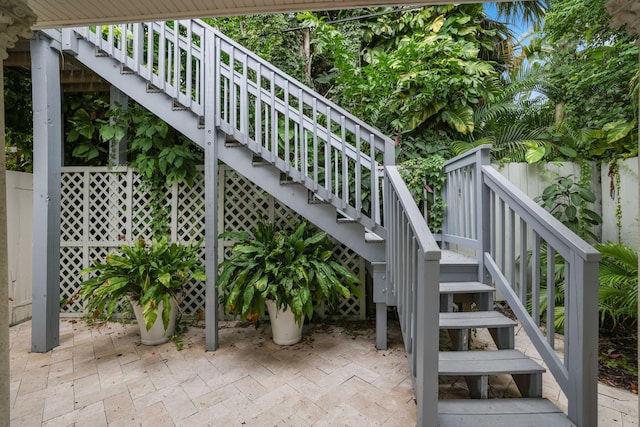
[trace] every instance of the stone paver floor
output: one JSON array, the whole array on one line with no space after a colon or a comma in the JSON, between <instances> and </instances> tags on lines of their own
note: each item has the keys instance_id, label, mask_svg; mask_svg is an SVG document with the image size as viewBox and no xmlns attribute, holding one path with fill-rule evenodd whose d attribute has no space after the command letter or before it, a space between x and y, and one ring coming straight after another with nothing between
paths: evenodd
<instances>
[{"instance_id":1,"label":"stone paver floor","mask_svg":"<svg viewBox=\"0 0 640 427\"><path fill-rule=\"evenodd\" d=\"M184 337L184 349L180 352L173 343L150 347L140 345L137 326L115 323L89 326L82 320L63 319L60 324L61 340L60 346L45 354L30 353L31 322L10 327L11 413L11 426L180 426L413 426L416 421L416 407L406 358L397 325L390 321L389 348L383 352L374 350L375 333L372 323L306 325L302 343L283 348L272 343L268 325L257 329L234 322L220 322L220 348L215 352L204 352L204 329L191 327ZM638 426L638 396L630 393L599 384L599 427ZM463 378L448 378L440 385L440 396L446 398L468 398ZM518 397L510 377L491 377L490 390L493 397ZM544 374L544 395L566 410L566 401L550 374ZM521 329L516 330L516 347L535 358L537 354ZM480 346L486 338L480 333L477 337Z\"/></svg>"},{"instance_id":2,"label":"stone paver floor","mask_svg":"<svg viewBox=\"0 0 640 427\"><path fill-rule=\"evenodd\" d=\"M151 347L139 345L137 326L114 323L89 327L83 320L62 319L60 346L45 354L30 353L31 322L27 322L10 328L11 350L11 426L18 426L169 426L178 425L201 426L408 426L416 423L416 408L404 349L397 333L392 333L388 351L375 351L375 332L370 325L361 329L318 324L312 327L306 326L303 342L288 348L272 344L269 328L239 327L237 323L221 322L220 347L216 352L204 352L204 329L190 328L184 339L184 350L178 352L174 343Z\"/></svg>"}]
</instances>

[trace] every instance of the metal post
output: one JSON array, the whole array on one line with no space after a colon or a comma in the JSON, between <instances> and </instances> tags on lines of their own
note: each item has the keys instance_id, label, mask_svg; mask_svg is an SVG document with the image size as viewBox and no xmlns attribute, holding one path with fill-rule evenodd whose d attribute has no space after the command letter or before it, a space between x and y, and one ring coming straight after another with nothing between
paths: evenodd
<instances>
[{"instance_id":1,"label":"metal post","mask_svg":"<svg viewBox=\"0 0 640 427\"><path fill-rule=\"evenodd\" d=\"M32 352L46 352L59 345L59 316L60 229L61 168L62 162L62 122L59 53L50 47L50 41L41 35L36 35L31 42L33 104L34 152L33 259L33 289Z\"/></svg>"},{"instance_id":2,"label":"metal post","mask_svg":"<svg viewBox=\"0 0 640 427\"><path fill-rule=\"evenodd\" d=\"M225 141L224 135L217 129L215 105L215 95L217 87L210 84L205 87L204 109L205 125L205 253L206 274L205 309L206 340L205 345L207 351L214 351L219 347L218 332L218 306L216 284L217 275L218 229L217 207L218 197L218 146ZM212 31L206 30L203 41L204 45L205 71L213 81L215 69L214 41L215 35Z\"/></svg>"}]
</instances>

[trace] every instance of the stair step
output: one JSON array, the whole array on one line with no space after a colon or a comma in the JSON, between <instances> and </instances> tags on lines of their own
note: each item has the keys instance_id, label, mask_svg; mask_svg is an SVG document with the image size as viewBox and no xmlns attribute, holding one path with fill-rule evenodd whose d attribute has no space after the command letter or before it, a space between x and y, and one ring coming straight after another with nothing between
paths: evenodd
<instances>
[{"instance_id":1,"label":"stair step","mask_svg":"<svg viewBox=\"0 0 640 427\"><path fill-rule=\"evenodd\" d=\"M517 350L488 350L484 351L469 351L465 352L443 351L439 353L439 375L460 376L518 374L544 373L545 369L522 353Z\"/></svg>"},{"instance_id":2,"label":"stair step","mask_svg":"<svg viewBox=\"0 0 640 427\"><path fill-rule=\"evenodd\" d=\"M124 75L132 75L137 74L135 71L130 68L127 67L123 64L121 64L120 69L120 73Z\"/></svg>"},{"instance_id":3,"label":"stair step","mask_svg":"<svg viewBox=\"0 0 640 427\"><path fill-rule=\"evenodd\" d=\"M349 216L345 213L340 211L337 211L337 219L336 219L338 223L355 223L358 221L357 220Z\"/></svg>"},{"instance_id":4,"label":"stair step","mask_svg":"<svg viewBox=\"0 0 640 427\"><path fill-rule=\"evenodd\" d=\"M252 158L252 165L255 166L265 166L270 165L270 161L269 163L267 160L260 156L256 155L255 154ZM281 180L282 182L282 177Z\"/></svg>"},{"instance_id":5,"label":"stair step","mask_svg":"<svg viewBox=\"0 0 640 427\"><path fill-rule=\"evenodd\" d=\"M523 397L542 397L542 375L546 370L518 350L495 350L491 351L443 351L439 353L439 376L464 376L471 396L476 399L488 399L489 384L488 377L494 375L511 375L520 392Z\"/></svg>"},{"instance_id":6,"label":"stair step","mask_svg":"<svg viewBox=\"0 0 640 427\"><path fill-rule=\"evenodd\" d=\"M326 200L320 197L316 194L310 190L308 192L308 198L307 203L312 205L315 204L327 204L330 203Z\"/></svg>"},{"instance_id":7,"label":"stair step","mask_svg":"<svg viewBox=\"0 0 640 427\"><path fill-rule=\"evenodd\" d=\"M448 282L440 283L440 312L449 312L453 311L453 303L457 303L459 308L463 307L463 311L470 311L470 305L474 301L479 311L488 311L493 310L493 297L495 289L488 285L478 282Z\"/></svg>"},{"instance_id":8,"label":"stair step","mask_svg":"<svg viewBox=\"0 0 640 427\"><path fill-rule=\"evenodd\" d=\"M440 313L440 329L458 329L481 328L500 328L507 327L514 328L518 323L514 321L498 312L492 311L488 312L466 312Z\"/></svg>"},{"instance_id":9,"label":"stair step","mask_svg":"<svg viewBox=\"0 0 640 427\"><path fill-rule=\"evenodd\" d=\"M497 312L493 311L485 311L483 312L448 312L440 313L439 318L439 325L440 329L447 330L452 344L453 350L458 351L464 351L468 349L470 338L471 329L478 328L487 328L496 345L499 349L513 349L515 344L514 339L514 328L518 323Z\"/></svg>"},{"instance_id":10,"label":"stair step","mask_svg":"<svg viewBox=\"0 0 640 427\"><path fill-rule=\"evenodd\" d=\"M146 93L163 93L163 91L159 88L149 83L147 83Z\"/></svg>"},{"instance_id":11,"label":"stair step","mask_svg":"<svg viewBox=\"0 0 640 427\"><path fill-rule=\"evenodd\" d=\"M176 100L174 99L172 102L172 110L175 111L184 111L188 110L188 107L185 106L180 103Z\"/></svg>"},{"instance_id":12,"label":"stair step","mask_svg":"<svg viewBox=\"0 0 640 427\"><path fill-rule=\"evenodd\" d=\"M443 250L442 252L440 266L440 282L457 282L474 281L478 280L478 261L476 258L464 255L454 251L448 250Z\"/></svg>"},{"instance_id":13,"label":"stair step","mask_svg":"<svg viewBox=\"0 0 640 427\"><path fill-rule=\"evenodd\" d=\"M368 243L384 243L385 239L377 234L370 230L366 230L365 233L365 242Z\"/></svg>"},{"instance_id":14,"label":"stair step","mask_svg":"<svg viewBox=\"0 0 640 427\"><path fill-rule=\"evenodd\" d=\"M564 427L575 426L560 409L546 399L536 398L516 399L468 400L439 400L438 405L438 425L443 427L452 426L492 427L499 426L522 427L538 426L551 427Z\"/></svg>"}]
</instances>

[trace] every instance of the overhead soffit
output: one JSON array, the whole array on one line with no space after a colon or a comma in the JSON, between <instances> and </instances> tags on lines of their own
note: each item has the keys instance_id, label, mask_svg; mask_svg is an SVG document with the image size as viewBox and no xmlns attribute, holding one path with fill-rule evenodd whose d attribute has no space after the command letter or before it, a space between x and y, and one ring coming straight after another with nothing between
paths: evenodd
<instances>
[{"instance_id":1,"label":"overhead soffit","mask_svg":"<svg viewBox=\"0 0 640 427\"><path fill-rule=\"evenodd\" d=\"M277 12L340 9L389 5L416 4L416 1L399 0L110 0L26 0L38 18L35 29L95 24L104 24L172 19L236 15L246 15ZM424 4L438 4L453 3L451 0L429 0ZM483 0L457 0L455 3L476 3Z\"/></svg>"}]
</instances>

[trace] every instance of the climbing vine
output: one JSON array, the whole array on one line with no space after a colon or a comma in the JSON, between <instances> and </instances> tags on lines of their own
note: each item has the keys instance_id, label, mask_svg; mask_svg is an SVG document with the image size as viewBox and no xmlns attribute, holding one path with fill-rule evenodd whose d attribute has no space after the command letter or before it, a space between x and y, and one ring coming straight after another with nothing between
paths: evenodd
<instances>
[{"instance_id":1,"label":"climbing vine","mask_svg":"<svg viewBox=\"0 0 640 427\"><path fill-rule=\"evenodd\" d=\"M428 219L429 227L432 232L441 232L445 206L442 194L444 183L446 178L443 168L445 160L442 156L436 155L428 157L413 159L405 161L401 166L400 172L417 205L422 207L423 213L425 212Z\"/></svg>"},{"instance_id":2,"label":"climbing vine","mask_svg":"<svg viewBox=\"0 0 640 427\"><path fill-rule=\"evenodd\" d=\"M142 191L148 191L151 197L152 233L157 236L169 233L169 207L167 203L167 187L175 183L186 182L192 186L196 171L196 165L203 163L203 154L190 140L138 104L133 104L130 108L126 109L113 105L102 118L83 113L75 116L74 126L67 135L67 139L77 140L82 136L82 149L74 149L74 156L88 163L95 159L98 153L106 153L110 141L114 147L126 137L128 142L128 165L137 169L143 179Z\"/></svg>"}]
</instances>

